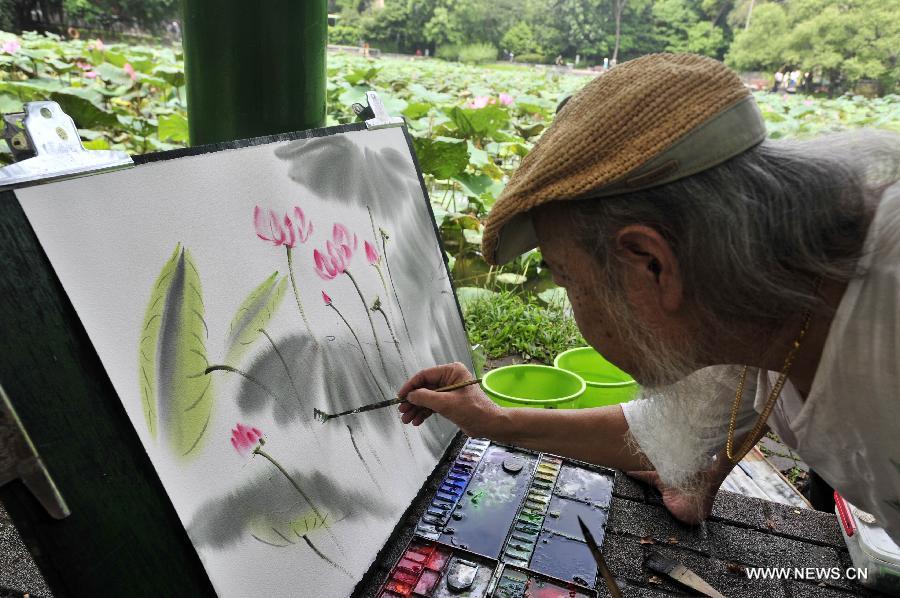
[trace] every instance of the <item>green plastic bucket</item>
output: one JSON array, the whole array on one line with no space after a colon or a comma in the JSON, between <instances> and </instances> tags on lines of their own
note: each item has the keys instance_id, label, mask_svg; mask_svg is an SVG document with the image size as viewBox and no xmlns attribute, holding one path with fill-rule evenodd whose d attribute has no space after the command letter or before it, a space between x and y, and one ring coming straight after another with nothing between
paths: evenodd
<instances>
[{"instance_id":1,"label":"green plastic bucket","mask_svg":"<svg viewBox=\"0 0 900 598\"><path fill-rule=\"evenodd\" d=\"M501 367L489 372L482 379L482 387L490 398L499 405L507 407L568 408L575 408L577 399L584 393L586 386L584 380L572 373L549 366L528 364Z\"/></svg>"},{"instance_id":2,"label":"green plastic bucket","mask_svg":"<svg viewBox=\"0 0 900 598\"><path fill-rule=\"evenodd\" d=\"M586 390L576 402L576 408L585 408L611 405L626 402L634 398L640 388L631 376L606 360L603 356L591 347L582 347L565 351L557 356L554 361L554 367L573 373L585 380L586 384Z\"/></svg>"}]
</instances>

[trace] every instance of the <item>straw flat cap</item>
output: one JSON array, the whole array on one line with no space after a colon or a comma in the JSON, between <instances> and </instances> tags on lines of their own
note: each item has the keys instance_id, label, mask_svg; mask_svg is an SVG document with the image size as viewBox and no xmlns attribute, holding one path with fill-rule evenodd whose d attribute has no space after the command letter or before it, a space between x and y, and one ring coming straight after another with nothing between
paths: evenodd
<instances>
[{"instance_id":1,"label":"straw flat cap","mask_svg":"<svg viewBox=\"0 0 900 598\"><path fill-rule=\"evenodd\" d=\"M689 54L652 54L624 63L599 76L569 100L512 177L489 214L483 236L483 254L488 263L502 264L538 245L529 210L553 201L608 197L662 185L713 167L760 143L766 136L764 121L754 99L735 73L715 59Z\"/></svg>"}]
</instances>

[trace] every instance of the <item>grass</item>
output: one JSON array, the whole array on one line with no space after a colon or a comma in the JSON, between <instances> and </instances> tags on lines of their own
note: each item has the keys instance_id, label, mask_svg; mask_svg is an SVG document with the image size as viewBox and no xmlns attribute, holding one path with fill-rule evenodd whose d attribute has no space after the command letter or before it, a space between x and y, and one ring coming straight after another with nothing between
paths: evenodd
<instances>
[{"instance_id":1,"label":"grass","mask_svg":"<svg viewBox=\"0 0 900 598\"><path fill-rule=\"evenodd\" d=\"M498 292L466 303L464 307L465 321L471 343L483 345L487 357L492 359L512 355L518 355L527 360L531 359L550 364L556 355L565 350L586 344L573 319L562 306L544 304L532 297L523 298L510 292Z\"/></svg>"}]
</instances>

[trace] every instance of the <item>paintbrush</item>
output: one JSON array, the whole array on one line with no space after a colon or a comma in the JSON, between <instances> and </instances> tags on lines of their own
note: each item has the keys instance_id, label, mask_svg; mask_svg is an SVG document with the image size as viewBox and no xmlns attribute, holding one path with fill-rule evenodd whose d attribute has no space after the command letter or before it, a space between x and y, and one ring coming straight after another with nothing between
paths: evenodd
<instances>
[{"instance_id":1,"label":"paintbrush","mask_svg":"<svg viewBox=\"0 0 900 598\"><path fill-rule=\"evenodd\" d=\"M724 598L724 596L713 588L706 582L696 574L677 561L668 558L655 551L653 551L646 562L647 567L652 570L668 576L693 589L703 594L712 598Z\"/></svg>"},{"instance_id":2,"label":"paintbrush","mask_svg":"<svg viewBox=\"0 0 900 598\"><path fill-rule=\"evenodd\" d=\"M334 414L326 413L318 409L314 409L314 418L324 423L331 419L348 415L361 413L407 402L406 397L398 397L361 406L353 409ZM463 388L472 385L481 383L480 377L431 390L434 392L447 392Z\"/></svg>"},{"instance_id":3,"label":"paintbrush","mask_svg":"<svg viewBox=\"0 0 900 598\"><path fill-rule=\"evenodd\" d=\"M578 516L578 521L586 543L587 543L598 566L600 572L604 580L612 598L622 598L621 592L614 578L607 565L599 547L588 528L580 516Z\"/></svg>"}]
</instances>

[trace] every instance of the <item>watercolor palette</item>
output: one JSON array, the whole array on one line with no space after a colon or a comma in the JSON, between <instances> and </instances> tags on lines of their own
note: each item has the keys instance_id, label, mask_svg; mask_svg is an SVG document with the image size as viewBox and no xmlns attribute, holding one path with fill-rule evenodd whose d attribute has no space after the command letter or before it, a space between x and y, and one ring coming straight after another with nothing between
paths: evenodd
<instances>
[{"instance_id":1,"label":"watercolor palette","mask_svg":"<svg viewBox=\"0 0 900 598\"><path fill-rule=\"evenodd\" d=\"M396 563L378 594L378 598L596 598L595 592L558 579L502 563L465 550L418 538L414 538Z\"/></svg>"},{"instance_id":2,"label":"watercolor palette","mask_svg":"<svg viewBox=\"0 0 900 598\"><path fill-rule=\"evenodd\" d=\"M582 518L602 545L611 500L614 477L611 470L479 439L470 439L465 444L443 480L416 528L416 536L384 585L381 596L455 596L521 598L540 598L593 596L598 580L597 566L579 528L578 517ZM447 563L452 558L477 564L479 574L468 589L441 590L451 577ZM426 563L436 557L435 565L413 566L415 562ZM478 586L484 579L485 575L491 582ZM490 576L481 569L491 569Z\"/></svg>"}]
</instances>

